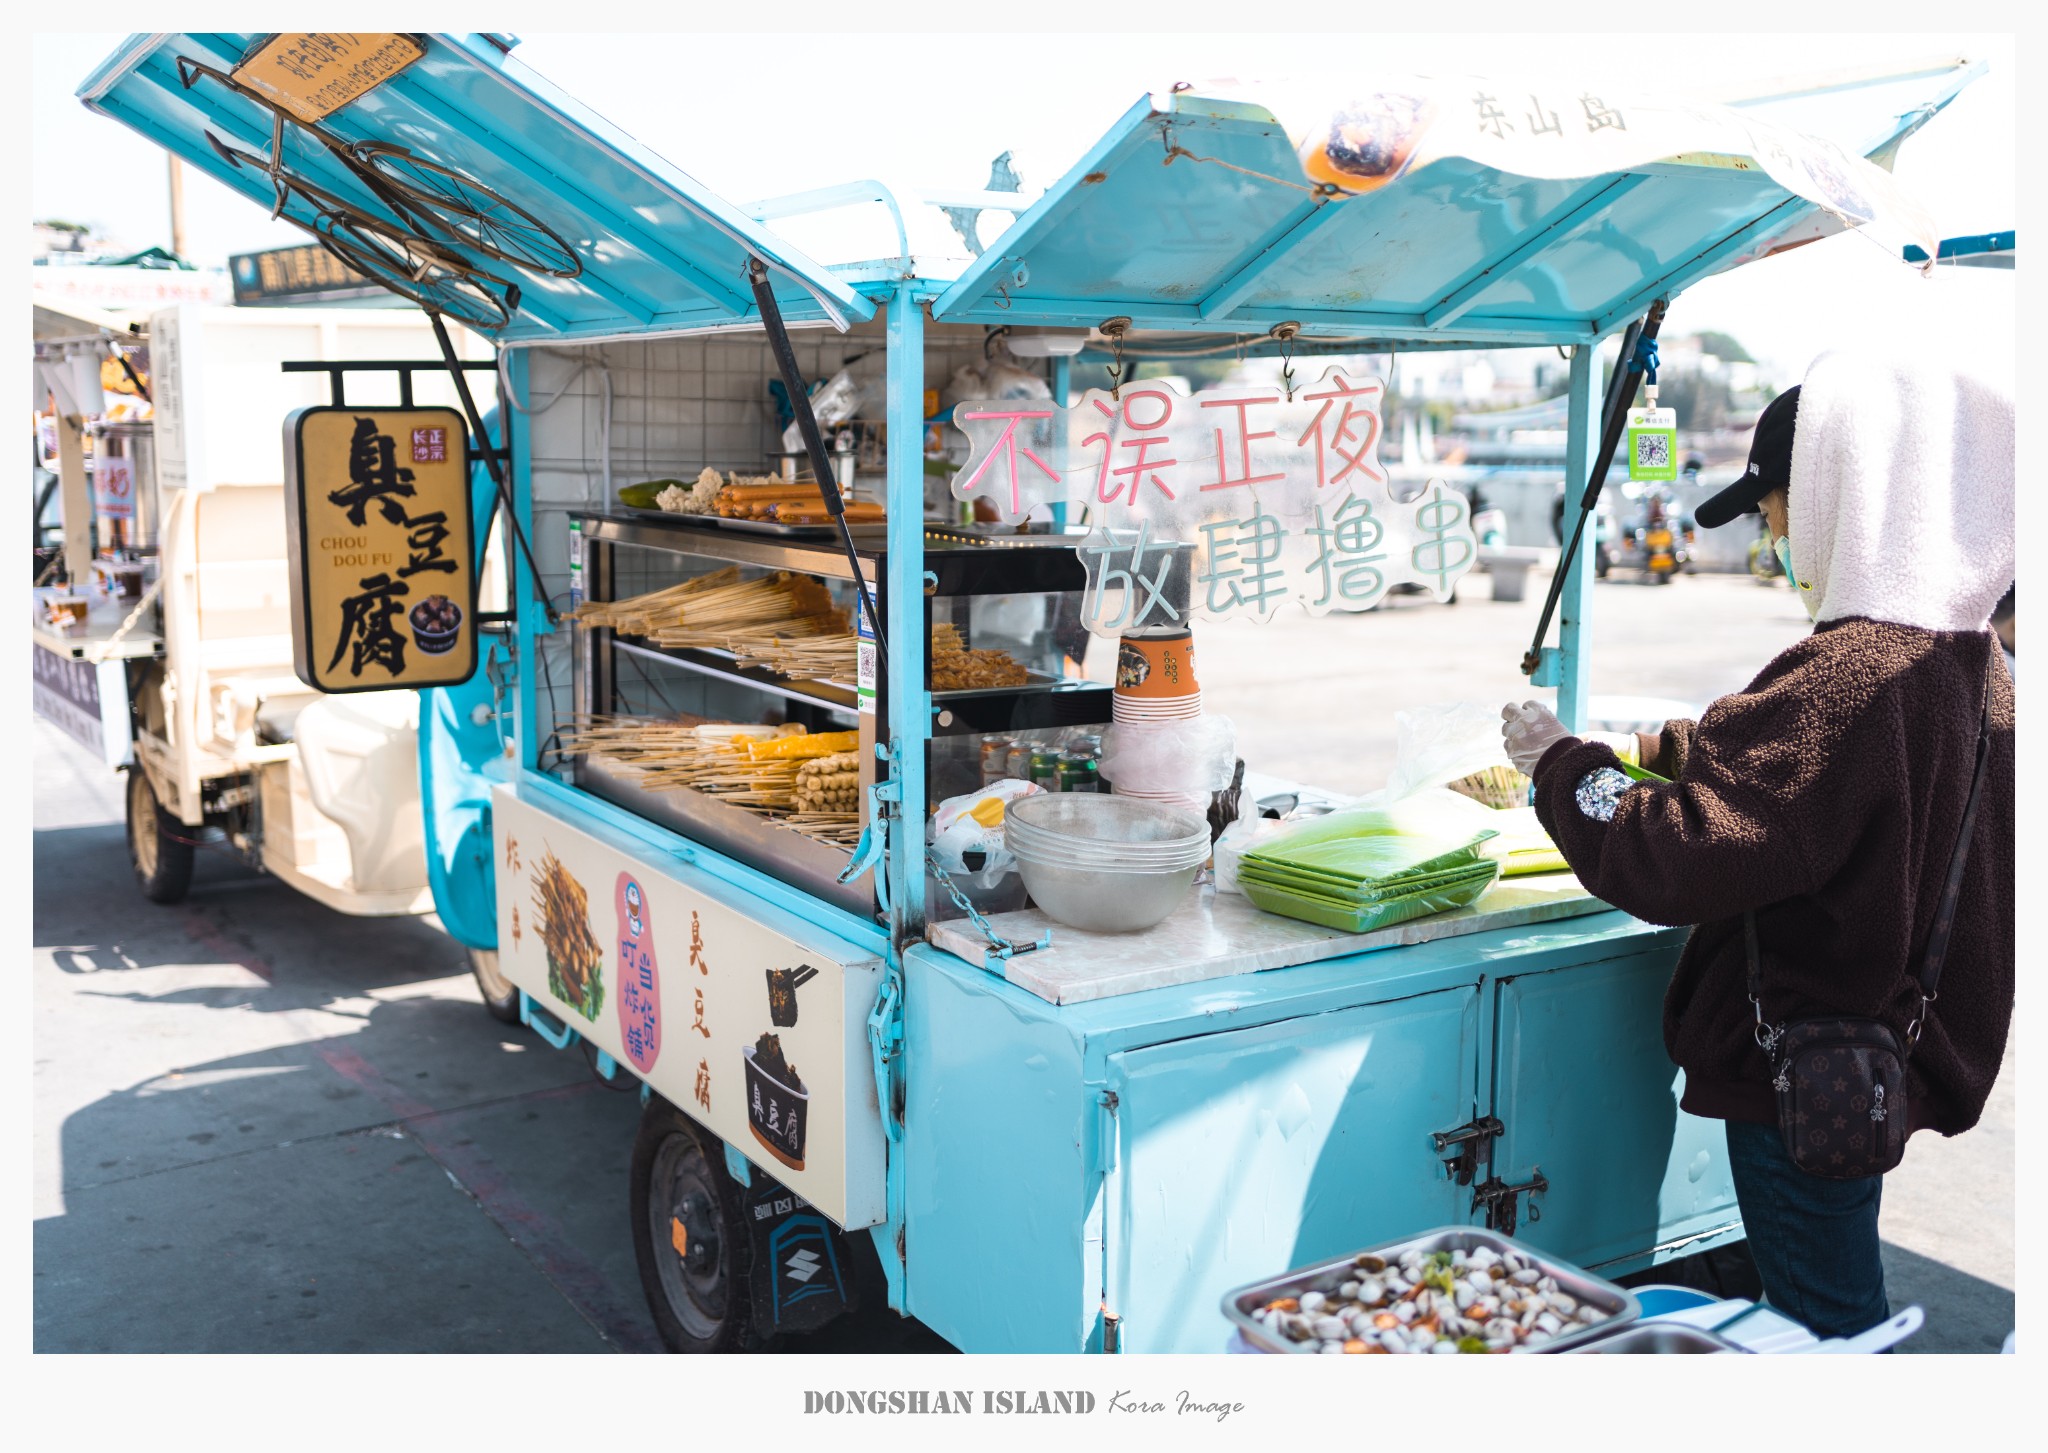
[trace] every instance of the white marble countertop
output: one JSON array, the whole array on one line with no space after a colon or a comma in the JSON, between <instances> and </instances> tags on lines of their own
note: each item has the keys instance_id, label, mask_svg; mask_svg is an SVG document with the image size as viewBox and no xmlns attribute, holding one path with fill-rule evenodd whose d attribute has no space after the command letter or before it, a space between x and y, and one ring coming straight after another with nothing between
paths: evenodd
<instances>
[{"instance_id":1,"label":"white marble countertop","mask_svg":"<svg viewBox=\"0 0 2048 1453\"><path fill-rule=\"evenodd\" d=\"M1568 871L1497 880L1472 906L1354 935L1262 911L1241 895L1200 887L1169 919L1146 931L1127 934L1096 933L1059 925L1034 908L989 918L995 932L1015 942L1034 942L1050 930L1050 946L1006 961L1003 975L1010 983L1060 1005L1339 957L1350 954L1603 911L1609 906L1591 896ZM930 924L927 941L976 965L984 963L986 943L967 918Z\"/></svg>"}]
</instances>

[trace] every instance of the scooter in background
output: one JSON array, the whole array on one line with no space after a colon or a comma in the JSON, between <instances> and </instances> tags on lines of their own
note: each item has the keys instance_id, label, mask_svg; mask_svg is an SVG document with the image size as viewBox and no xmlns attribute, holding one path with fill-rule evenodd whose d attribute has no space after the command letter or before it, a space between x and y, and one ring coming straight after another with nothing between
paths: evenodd
<instances>
[{"instance_id":1,"label":"scooter in background","mask_svg":"<svg viewBox=\"0 0 2048 1453\"><path fill-rule=\"evenodd\" d=\"M1667 584L1682 570L1690 570L1695 536L1692 522L1676 507L1674 495L1664 486L1652 485L1644 491L1645 519L1632 533L1632 542L1641 569L1652 584Z\"/></svg>"}]
</instances>

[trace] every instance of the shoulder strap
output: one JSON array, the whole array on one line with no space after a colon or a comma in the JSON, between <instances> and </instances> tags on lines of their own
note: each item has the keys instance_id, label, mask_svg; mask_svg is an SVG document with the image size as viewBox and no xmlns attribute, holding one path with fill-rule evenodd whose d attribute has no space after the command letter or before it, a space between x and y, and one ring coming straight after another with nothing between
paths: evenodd
<instances>
[{"instance_id":1,"label":"shoulder strap","mask_svg":"<svg viewBox=\"0 0 2048 1453\"><path fill-rule=\"evenodd\" d=\"M1987 664L1984 705L1977 742L1974 774L1957 842L1952 852L1948 872L1918 976L1924 1006L1934 1000L1945 957L1971 846L1975 818L1987 774L1991 729L1991 692L2000 650L1994 638ZM1915 1016L1915 1032L1921 1016Z\"/></svg>"},{"instance_id":2,"label":"shoulder strap","mask_svg":"<svg viewBox=\"0 0 2048 1453\"><path fill-rule=\"evenodd\" d=\"M1772 1051L1777 1037L1766 1021L1761 1000L1762 988L1760 959L1754 911L1746 911L1743 915L1743 923L1747 969L1747 991L1755 1016L1754 1034L1757 1044L1769 1055Z\"/></svg>"}]
</instances>

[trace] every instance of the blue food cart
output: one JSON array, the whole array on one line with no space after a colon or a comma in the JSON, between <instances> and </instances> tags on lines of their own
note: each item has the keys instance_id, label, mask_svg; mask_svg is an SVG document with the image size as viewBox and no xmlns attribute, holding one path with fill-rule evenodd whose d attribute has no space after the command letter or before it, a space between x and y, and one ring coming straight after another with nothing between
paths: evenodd
<instances>
[{"instance_id":1,"label":"blue food cart","mask_svg":"<svg viewBox=\"0 0 2048 1453\"><path fill-rule=\"evenodd\" d=\"M422 700L422 776L437 908L511 1015L643 1087L644 1119L629 1192L649 1306L672 1347L720 1351L815 1327L868 1298L973 1351L1215 1351L1227 1340L1221 1294L1262 1275L1431 1226L1480 1224L1612 1277L1741 1237L1719 1125L1684 1115L1658 1028L1663 990L1683 936L1591 902L1566 875L1504 884L1469 910L1360 936L1272 917L1205 885L1160 929L1111 940L950 891L928 868L927 816L939 800L976 786L985 741L1110 722L1111 691L1070 626L1092 588L1086 522L1066 497L1027 530L959 520L972 489L929 396L990 359L997 330L1043 375L1039 411L1118 408L1125 367L1198 340L1257 356L1293 360L1417 349L1544 346L1569 357L1568 489L1582 497L1627 387L1604 388L1598 344L1625 334L1624 386L1665 306L1697 280L1887 211L1883 164L1978 71L1962 63L1655 115L1616 97L1423 81L1325 101L1192 86L1142 97L1043 194L936 193L908 211L873 181L744 207L728 203L522 66L502 35L282 38L298 87L264 88L280 37L180 33L134 37L84 85L83 99L331 243L355 264L498 343L496 408L473 413L476 529L510 573L506 609L485 620L477 675ZM588 747L590 722L758 722L853 743L857 837L681 784ZM616 613L658 591L807 579L865 626L852 676L774 667ZM887 522L845 531L622 505L618 485L718 468L754 476L780 451L834 473ZM1557 584L1558 632L1526 664L1574 727L1587 716L1591 581L1582 552ZM885 217L885 255L814 262L768 223L848 207ZM934 686L932 640L942 626L958 641L1010 641L1022 683ZM827 459L804 388L843 371L867 402ZM950 248L925 225L931 202L964 219ZM1079 347L1114 357L1113 378L1069 362ZM985 246L976 212L1016 214ZM805 450L784 449L777 387Z\"/></svg>"}]
</instances>

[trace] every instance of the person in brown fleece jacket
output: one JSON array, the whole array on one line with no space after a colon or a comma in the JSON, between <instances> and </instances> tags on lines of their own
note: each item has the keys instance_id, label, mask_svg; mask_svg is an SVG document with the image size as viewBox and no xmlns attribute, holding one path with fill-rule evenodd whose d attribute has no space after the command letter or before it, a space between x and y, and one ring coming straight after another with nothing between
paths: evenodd
<instances>
[{"instance_id":1,"label":"person in brown fleece jacket","mask_svg":"<svg viewBox=\"0 0 2048 1453\"><path fill-rule=\"evenodd\" d=\"M1746 475L1697 511L1703 527L1761 510L1793 586L1817 624L1812 635L1773 659L1744 690L1633 742L1574 737L1535 703L1506 711L1510 756L1534 777L1536 813L1581 881L1600 898L1651 923L1694 926L1665 997L1664 1041L1684 1074L1683 1109L1726 1122L1731 1170L1767 1298L1823 1335L1851 1335L1888 1317L1876 1226L1882 1179L1828 1181L1794 1167L1779 1138L1771 1076L1748 995L1742 914L1755 911L1768 1023L1833 1012L1884 1020L1902 1039L1921 1002L1915 979L1962 822L1987 692L1993 732L1986 780L1939 994L1909 1061L1909 1127L1954 1135L1976 1124L2002 1064L2014 995L2014 701L2012 680L1986 621L2013 575L2013 415L2010 395L1965 374L1831 353L1760 418ZM1636 783L1620 770L1624 756L1670 783Z\"/></svg>"}]
</instances>

